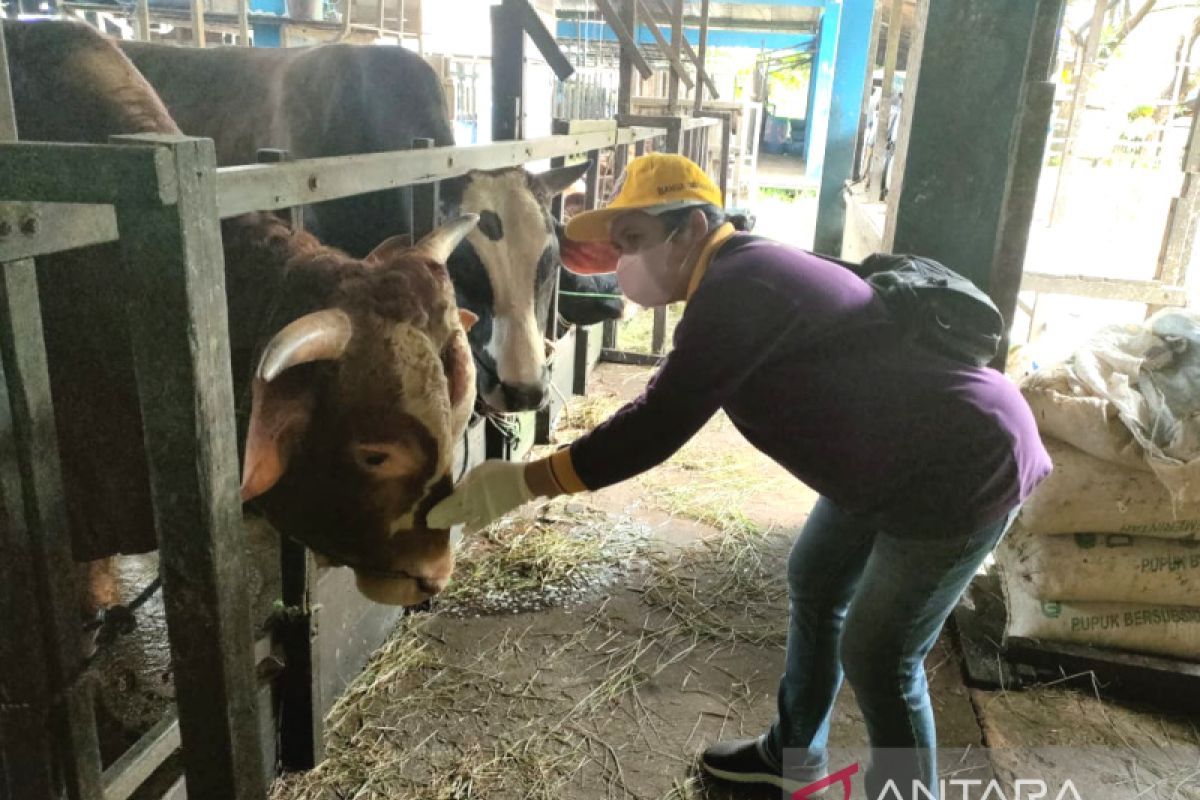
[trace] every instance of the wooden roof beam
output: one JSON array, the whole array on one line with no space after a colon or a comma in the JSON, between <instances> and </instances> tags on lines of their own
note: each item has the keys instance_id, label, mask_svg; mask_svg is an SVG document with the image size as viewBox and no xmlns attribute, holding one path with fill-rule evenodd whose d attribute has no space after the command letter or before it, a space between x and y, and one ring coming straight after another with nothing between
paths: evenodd
<instances>
[{"instance_id":1,"label":"wooden roof beam","mask_svg":"<svg viewBox=\"0 0 1200 800\"><path fill-rule=\"evenodd\" d=\"M601 14L620 42L627 50L632 63L644 80L648 79L653 75L653 71L643 55L636 41L613 7L609 0L595 0L597 7Z\"/></svg>"},{"instance_id":2,"label":"wooden roof beam","mask_svg":"<svg viewBox=\"0 0 1200 800\"><path fill-rule=\"evenodd\" d=\"M657 23L652 19L648 19L646 24L658 44L670 61L671 68L688 89L694 88L694 82L688 74L674 47L664 37ZM635 0L641 11L648 12L644 0ZM646 17L650 17L649 12Z\"/></svg>"}]
</instances>

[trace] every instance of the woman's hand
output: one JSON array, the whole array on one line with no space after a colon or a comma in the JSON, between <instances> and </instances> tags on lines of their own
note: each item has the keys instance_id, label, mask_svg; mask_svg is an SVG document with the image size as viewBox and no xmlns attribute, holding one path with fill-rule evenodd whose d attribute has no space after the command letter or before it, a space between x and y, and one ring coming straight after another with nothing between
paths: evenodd
<instances>
[{"instance_id":1,"label":"woman's hand","mask_svg":"<svg viewBox=\"0 0 1200 800\"><path fill-rule=\"evenodd\" d=\"M451 496L438 503L428 514L427 523L430 528L445 529L457 524L465 524L464 532L468 534L478 532L505 514L532 500L534 496L525 479L525 464L491 459L474 468L459 482Z\"/></svg>"}]
</instances>

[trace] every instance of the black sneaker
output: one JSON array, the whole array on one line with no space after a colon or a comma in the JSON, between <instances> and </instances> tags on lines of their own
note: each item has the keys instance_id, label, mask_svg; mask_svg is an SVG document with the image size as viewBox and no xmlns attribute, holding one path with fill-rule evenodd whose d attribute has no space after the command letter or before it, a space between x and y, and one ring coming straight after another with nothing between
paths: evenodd
<instances>
[{"instance_id":1,"label":"black sneaker","mask_svg":"<svg viewBox=\"0 0 1200 800\"><path fill-rule=\"evenodd\" d=\"M826 777L828 768L822 766L792 770L785 776L782 769L774 763L765 750L761 736L757 738L728 741L715 744L703 751L701 762L703 769L712 776L725 781L747 784L767 784L778 788L790 794L800 790ZM825 793L827 787L806 796L817 797Z\"/></svg>"}]
</instances>

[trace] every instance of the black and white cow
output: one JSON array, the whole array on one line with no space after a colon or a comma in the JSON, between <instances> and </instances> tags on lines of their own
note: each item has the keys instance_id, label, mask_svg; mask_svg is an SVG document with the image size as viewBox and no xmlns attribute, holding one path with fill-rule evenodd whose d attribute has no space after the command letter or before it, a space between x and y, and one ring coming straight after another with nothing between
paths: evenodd
<instances>
[{"instance_id":1,"label":"black and white cow","mask_svg":"<svg viewBox=\"0 0 1200 800\"><path fill-rule=\"evenodd\" d=\"M589 168L586 163L535 174L519 168L474 172L442 185L443 211L447 214L476 213L481 218L477 227L454 253L448 264L460 305L476 312L480 319L468 334L476 357L478 395L490 407L505 410L537 408L546 402L548 387L546 335L557 270L562 267L564 250L569 253L572 245L562 237L562 229L551 216L549 201Z\"/></svg>"}]
</instances>

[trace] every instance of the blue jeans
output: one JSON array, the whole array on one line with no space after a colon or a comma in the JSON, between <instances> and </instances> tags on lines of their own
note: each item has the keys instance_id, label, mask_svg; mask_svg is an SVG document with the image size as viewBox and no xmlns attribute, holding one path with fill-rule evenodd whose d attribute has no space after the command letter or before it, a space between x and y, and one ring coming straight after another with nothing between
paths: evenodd
<instances>
[{"instance_id":1,"label":"blue jeans","mask_svg":"<svg viewBox=\"0 0 1200 800\"><path fill-rule=\"evenodd\" d=\"M831 713L843 676L850 682L866 723L873 756L865 777L869 796L876 796L889 778L908 788L915 777L936 791L935 726L923 662L953 608L984 560L1007 530L1015 513L977 530L919 539L889 534L822 497L816 504L790 554L788 568L790 615L785 672L778 690L778 717L766 737L766 752L788 767L815 767L825 763Z\"/></svg>"}]
</instances>

